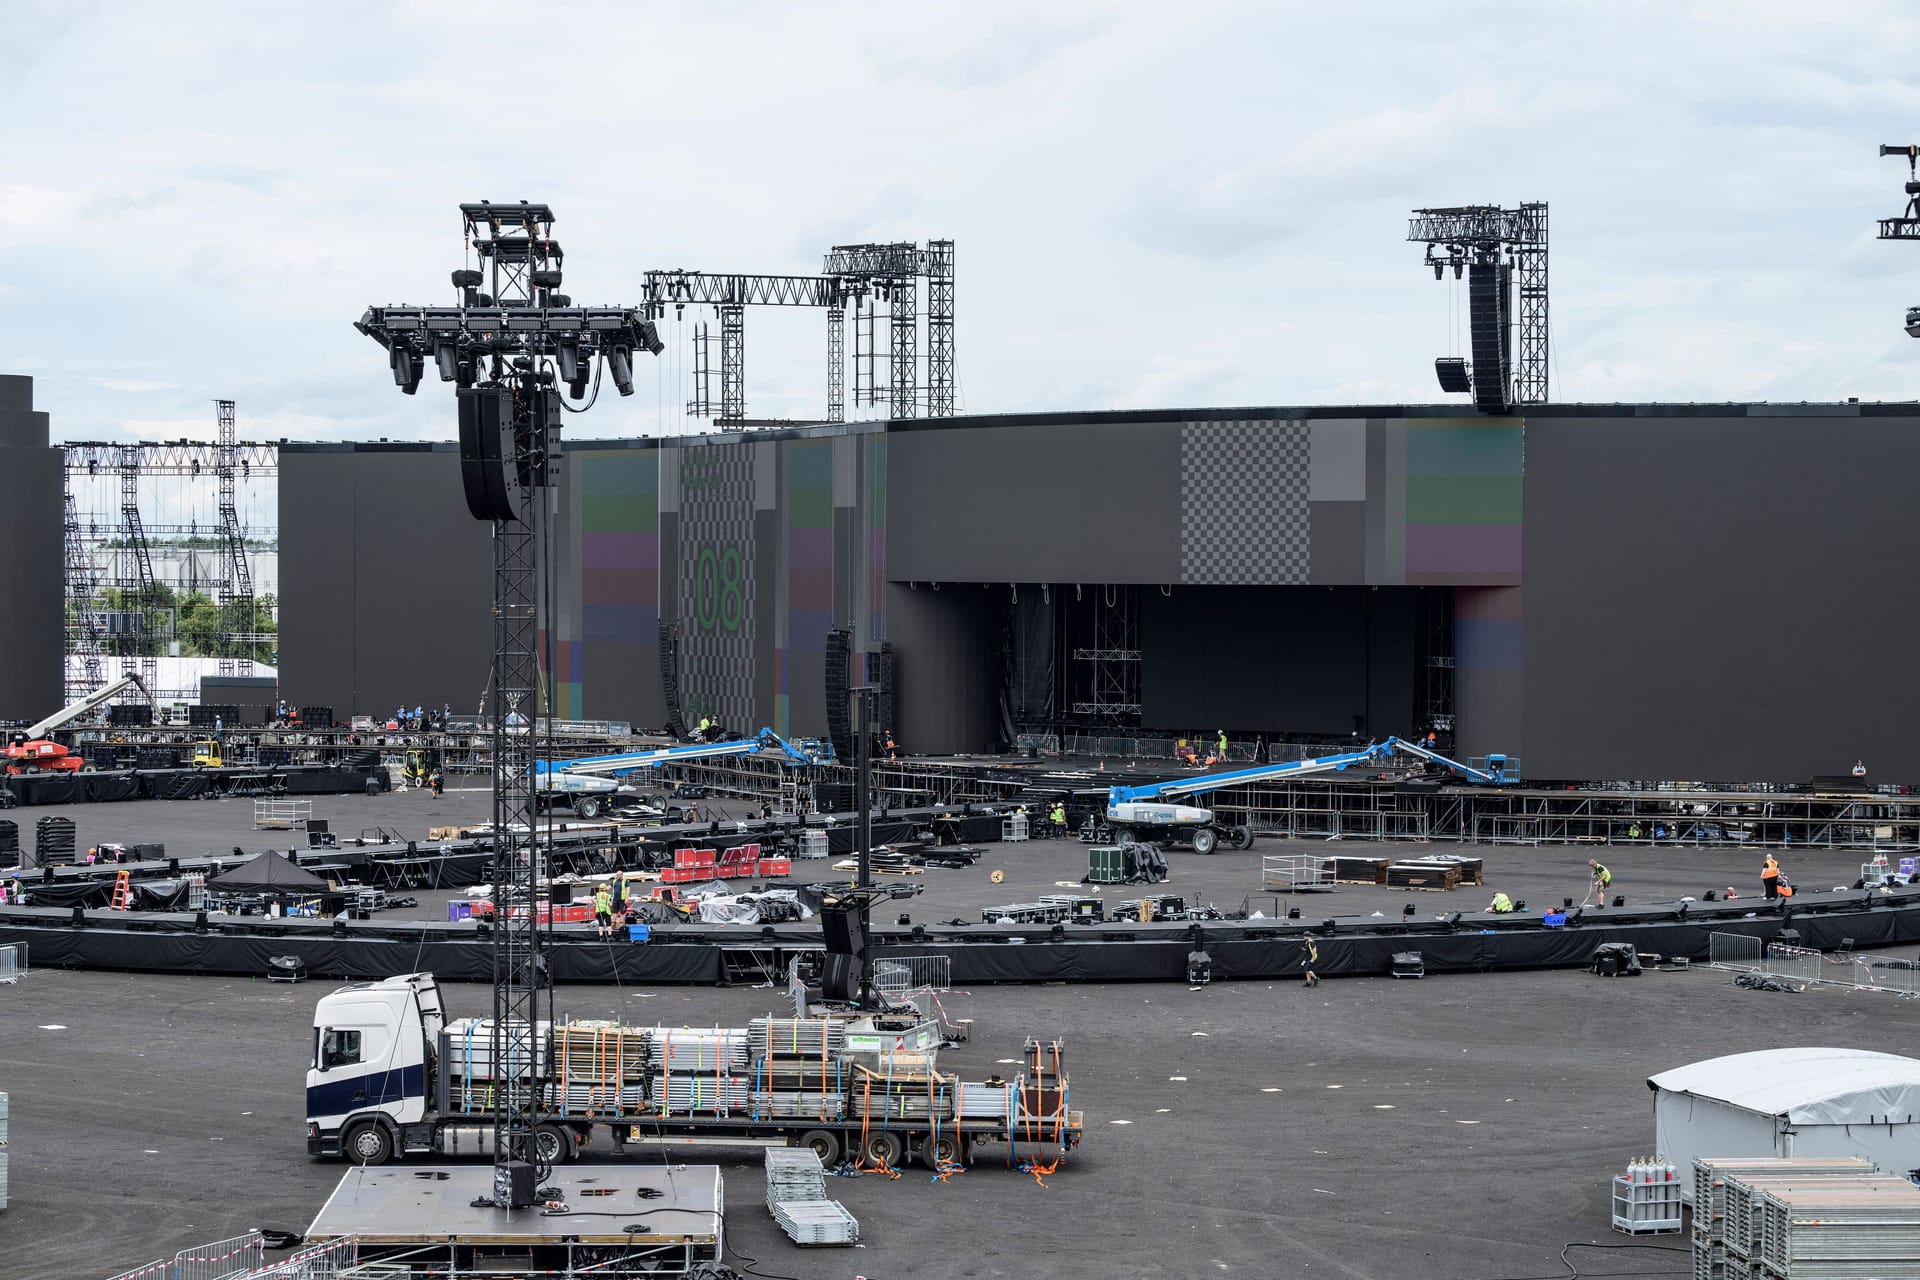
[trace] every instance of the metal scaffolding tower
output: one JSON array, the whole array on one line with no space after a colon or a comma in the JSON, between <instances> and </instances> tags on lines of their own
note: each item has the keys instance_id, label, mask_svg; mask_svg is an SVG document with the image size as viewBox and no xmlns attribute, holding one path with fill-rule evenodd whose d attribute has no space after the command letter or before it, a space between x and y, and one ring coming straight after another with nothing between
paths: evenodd
<instances>
[{"instance_id":1,"label":"metal scaffolding tower","mask_svg":"<svg viewBox=\"0 0 1920 1280\"><path fill-rule=\"evenodd\" d=\"M1549 398L1548 205L1534 201L1510 210L1494 206L1468 206L1414 210L1407 241L1426 244L1424 263L1440 280L1450 267L1456 280L1470 272L1470 326L1473 356L1471 368L1458 358L1445 358L1435 363L1442 391L1472 391L1476 406L1489 413L1506 413L1515 405L1545 403ZM1513 283L1518 283L1518 325L1512 322ZM1519 360L1511 358L1514 329L1519 337Z\"/></svg>"},{"instance_id":2,"label":"metal scaffolding tower","mask_svg":"<svg viewBox=\"0 0 1920 1280\"><path fill-rule=\"evenodd\" d=\"M1074 723L1100 728L1128 725L1139 726L1141 711L1141 651L1139 591L1136 586L1103 584L1085 590L1076 584L1072 600L1063 600L1063 632L1071 638L1070 709Z\"/></svg>"},{"instance_id":3,"label":"metal scaffolding tower","mask_svg":"<svg viewBox=\"0 0 1920 1280\"><path fill-rule=\"evenodd\" d=\"M77 703L104 685L103 656L103 632L97 607L97 578L78 517L71 473L66 474L64 501L65 598L66 654L78 659L78 668L69 663L65 680L66 703Z\"/></svg>"},{"instance_id":4,"label":"metal scaffolding tower","mask_svg":"<svg viewBox=\"0 0 1920 1280\"><path fill-rule=\"evenodd\" d=\"M954 280L954 242L950 240L930 241L926 260L928 284L927 305L927 415L934 418L953 416L956 405L955 312Z\"/></svg>"},{"instance_id":5,"label":"metal scaffolding tower","mask_svg":"<svg viewBox=\"0 0 1920 1280\"><path fill-rule=\"evenodd\" d=\"M710 273L679 269L648 271L644 277L647 318L663 319L669 306L679 316L687 305L713 305L721 320L720 396L715 425L724 431L745 429L744 316L748 306L824 307L827 314L827 389L825 422L845 421L846 336L847 307L853 307L853 404L867 408L886 398L895 417L932 416L952 416L956 406L953 241L931 241L924 251L912 242L838 246L826 255L824 272L818 276ZM877 380L876 299L889 305L889 388L883 394ZM924 403L918 382L918 280L927 279L927 367ZM695 337L695 387L707 376L704 330ZM688 403L689 417L713 414L713 399L702 389Z\"/></svg>"},{"instance_id":6,"label":"metal scaffolding tower","mask_svg":"<svg viewBox=\"0 0 1920 1280\"><path fill-rule=\"evenodd\" d=\"M553 749L551 713L540 706L540 585L552 583L553 547L547 524L559 475L560 385L580 400L599 372L609 375L620 395L633 394L632 356L664 349L648 313L662 301L651 278L645 308L575 307L558 289L560 248L552 239L553 211L543 203L461 205L468 241L491 270L491 282L479 271L464 269L453 274L463 302L455 307L371 306L355 326L386 349L399 389L416 392L429 351L444 380L459 382L462 473L469 512L491 528L494 574L492 675L494 896L504 906L492 927L494 984L491 1060L503 1068L493 1093L494 1204L503 1210L528 1210L547 1171L538 1140L539 1100L534 1051L541 990L549 990L541 919L531 908L542 873L533 757L544 720L547 752ZM739 304L742 298L715 297L714 302Z\"/></svg>"},{"instance_id":7,"label":"metal scaffolding tower","mask_svg":"<svg viewBox=\"0 0 1920 1280\"><path fill-rule=\"evenodd\" d=\"M148 543L139 508L139 483L142 473L142 451L138 445L119 447L114 465L120 480L120 512L119 547L116 554L114 582L119 598L118 623L112 629L121 636L119 648L123 674L138 675L149 690L157 686L157 640L150 612L157 596Z\"/></svg>"},{"instance_id":8,"label":"metal scaffolding tower","mask_svg":"<svg viewBox=\"0 0 1920 1280\"><path fill-rule=\"evenodd\" d=\"M218 431L216 469L219 491L219 511L225 556L218 602L221 630L219 641L219 673L224 676L251 676L253 666L253 647L257 639L254 594L243 529L239 520L235 498L238 451L235 427L235 401L217 399Z\"/></svg>"}]
</instances>

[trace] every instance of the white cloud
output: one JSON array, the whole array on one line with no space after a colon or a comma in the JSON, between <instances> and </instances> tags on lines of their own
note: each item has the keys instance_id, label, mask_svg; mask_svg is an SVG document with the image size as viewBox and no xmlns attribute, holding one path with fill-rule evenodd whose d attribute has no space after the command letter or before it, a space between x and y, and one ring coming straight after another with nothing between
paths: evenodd
<instances>
[{"instance_id":1,"label":"white cloud","mask_svg":"<svg viewBox=\"0 0 1920 1280\"><path fill-rule=\"evenodd\" d=\"M93 380L96 385L108 390L129 393L144 393L178 389L178 384L172 382L112 377L101 377Z\"/></svg>"},{"instance_id":2,"label":"white cloud","mask_svg":"<svg viewBox=\"0 0 1920 1280\"><path fill-rule=\"evenodd\" d=\"M27 176L0 199L0 236L12 247L0 311L0 370L33 373L61 438L205 437L215 396L238 400L243 436L412 439L452 435L452 400L436 382L406 399L351 322L369 302L444 300L463 251L454 205L474 197L547 199L558 210L570 293L582 301L633 301L648 267L808 273L832 243L890 237L957 240L959 373L965 408L980 412L1160 404L1286 404L1433 398L1431 361L1448 343L1448 298L1403 239L1411 207L1479 201L1551 201L1556 391L1562 399L1909 397L1917 358L1898 328L1920 265L1910 246L1872 242L1873 219L1900 211L1905 170L1873 154L1920 119L1920 18L1892 0L1812 7L1792 0L1389 2L1326 6L1097 0L879 6L866 3L560 6L538 24L495 0L274 10L209 0L190 24L159 8L22 2L10 18L0 171ZM823 319L768 311L747 317L748 413L808 417L822 409ZM691 310L630 400L609 396L568 429L579 437L686 430ZM507 46L543 74L522 109L504 110L476 72Z\"/></svg>"}]
</instances>

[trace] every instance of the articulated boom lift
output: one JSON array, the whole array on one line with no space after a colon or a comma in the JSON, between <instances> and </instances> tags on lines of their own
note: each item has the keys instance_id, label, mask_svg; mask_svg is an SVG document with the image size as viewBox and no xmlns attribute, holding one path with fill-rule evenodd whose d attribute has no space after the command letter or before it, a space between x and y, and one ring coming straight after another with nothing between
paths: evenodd
<instances>
[{"instance_id":1,"label":"articulated boom lift","mask_svg":"<svg viewBox=\"0 0 1920 1280\"><path fill-rule=\"evenodd\" d=\"M1139 786L1110 787L1106 817L1118 840L1137 840L1158 844L1189 843L1196 853L1212 854L1223 837L1236 850L1250 847L1254 838L1251 827L1219 823L1211 809L1177 803L1180 799L1240 785L1384 764L1396 756L1411 757L1444 769L1469 782L1489 786L1514 782L1506 755L1490 755L1485 768L1461 763L1416 743L1393 737L1354 751L1239 770L1198 775Z\"/></svg>"}]
</instances>

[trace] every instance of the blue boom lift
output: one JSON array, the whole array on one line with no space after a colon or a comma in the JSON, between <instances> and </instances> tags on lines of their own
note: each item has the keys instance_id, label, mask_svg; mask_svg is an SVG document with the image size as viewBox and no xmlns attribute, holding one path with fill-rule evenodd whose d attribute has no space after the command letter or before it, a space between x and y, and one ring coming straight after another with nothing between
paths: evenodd
<instances>
[{"instance_id":1,"label":"blue boom lift","mask_svg":"<svg viewBox=\"0 0 1920 1280\"><path fill-rule=\"evenodd\" d=\"M1239 770L1197 775L1138 786L1115 786L1109 789L1106 817L1117 841L1137 840L1158 845L1189 844L1196 853L1211 854L1223 838L1234 849L1246 849L1254 842L1251 827L1218 823L1211 809L1177 803L1180 799L1239 785L1379 765L1401 755L1445 769L1469 783L1496 786L1518 781L1516 766L1504 755L1490 755L1483 767L1457 762L1419 744L1395 737L1354 751Z\"/></svg>"}]
</instances>

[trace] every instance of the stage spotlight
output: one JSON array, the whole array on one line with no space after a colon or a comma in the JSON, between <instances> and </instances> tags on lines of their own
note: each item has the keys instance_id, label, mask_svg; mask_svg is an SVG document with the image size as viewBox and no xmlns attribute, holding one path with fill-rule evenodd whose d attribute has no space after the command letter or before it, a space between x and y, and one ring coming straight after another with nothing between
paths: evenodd
<instances>
[{"instance_id":1,"label":"stage spotlight","mask_svg":"<svg viewBox=\"0 0 1920 1280\"><path fill-rule=\"evenodd\" d=\"M531 275L531 284L538 289L551 289L558 288L562 283L562 271L558 269L542 269L534 271Z\"/></svg>"},{"instance_id":2,"label":"stage spotlight","mask_svg":"<svg viewBox=\"0 0 1920 1280\"><path fill-rule=\"evenodd\" d=\"M1527 911L1527 904L1524 899L1514 900L1513 908L1515 912L1523 912Z\"/></svg>"},{"instance_id":3,"label":"stage spotlight","mask_svg":"<svg viewBox=\"0 0 1920 1280\"><path fill-rule=\"evenodd\" d=\"M1717 900L1717 896L1715 891L1710 889L1704 892L1703 896L1703 900L1709 902L1713 902Z\"/></svg>"},{"instance_id":4,"label":"stage spotlight","mask_svg":"<svg viewBox=\"0 0 1920 1280\"><path fill-rule=\"evenodd\" d=\"M396 384L406 395L414 395L417 391L425 362L421 355L403 344L395 344L390 351L390 364Z\"/></svg>"},{"instance_id":5,"label":"stage spotlight","mask_svg":"<svg viewBox=\"0 0 1920 1280\"><path fill-rule=\"evenodd\" d=\"M650 321L640 321L636 327L640 347L656 357L665 350L665 343L659 338L656 325Z\"/></svg>"},{"instance_id":6,"label":"stage spotlight","mask_svg":"<svg viewBox=\"0 0 1920 1280\"><path fill-rule=\"evenodd\" d=\"M1574 900L1569 896L1563 898L1563 910L1571 910L1574 906Z\"/></svg>"},{"instance_id":7,"label":"stage spotlight","mask_svg":"<svg viewBox=\"0 0 1920 1280\"><path fill-rule=\"evenodd\" d=\"M459 354L457 346L451 341L434 343L434 355L440 378L444 383L457 380L459 369Z\"/></svg>"},{"instance_id":8,"label":"stage spotlight","mask_svg":"<svg viewBox=\"0 0 1920 1280\"><path fill-rule=\"evenodd\" d=\"M1458 927L1462 919L1462 913L1458 911L1454 911L1447 916L1445 922L1449 928L1453 928Z\"/></svg>"},{"instance_id":9,"label":"stage spotlight","mask_svg":"<svg viewBox=\"0 0 1920 1280\"><path fill-rule=\"evenodd\" d=\"M897 924L903 927L912 925L910 914L902 913L897 917Z\"/></svg>"},{"instance_id":10,"label":"stage spotlight","mask_svg":"<svg viewBox=\"0 0 1920 1280\"><path fill-rule=\"evenodd\" d=\"M454 287L462 290L479 287L483 282L483 275L479 270L467 268L453 270L451 274L451 282Z\"/></svg>"},{"instance_id":11,"label":"stage spotlight","mask_svg":"<svg viewBox=\"0 0 1920 1280\"><path fill-rule=\"evenodd\" d=\"M1289 907L1285 915L1289 919L1299 919L1301 915L1300 907Z\"/></svg>"},{"instance_id":12,"label":"stage spotlight","mask_svg":"<svg viewBox=\"0 0 1920 1280\"><path fill-rule=\"evenodd\" d=\"M1321 928L1324 935L1330 936L1334 934L1337 927L1336 920L1332 918L1324 920Z\"/></svg>"},{"instance_id":13,"label":"stage spotlight","mask_svg":"<svg viewBox=\"0 0 1920 1280\"><path fill-rule=\"evenodd\" d=\"M1566 922L1570 925L1576 925L1580 923L1584 916L1584 905L1573 911Z\"/></svg>"},{"instance_id":14,"label":"stage spotlight","mask_svg":"<svg viewBox=\"0 0 1920 1280\"><path fill-rule=\"evenodd\" d=\"M578 343L563 342L556 345L556 354L560 381L570 384L582 382L580 352Z\"/></svg>"},{"instance_id":15,"label":"stage spotlight","mask_svg":"<svg viewBox=\"0 0 1920 1280\"><path fill-rule=\"evenodd\" d=\"M1686 920L1688 916L1691 904L1686 901L1682 901L1676 914L1674 919L1682 921Z\"/></svg>"},{"instance_id":16,"label":"stage spotlight","mask_svg":"<svg viewBox=\"0 0 1920 1280\"><path fill-rule=\"evenodd\" d=\"M1612 905L1617 908L1623 907L1627 904L1623 895L1615 895Z\"/></svg>"},{"instance_id":17,"label":"stage spotlight","mask_svg":"<svg viewBox=\"0 0 1920 1280\"><path fill-rule=\"evenodd\" d=\"M1920 307L1908 309L1906 317L1906 332L1913 337L1920 338Z\"/></svg>"},{"instance_id":18,"label":"stage spotlight","mask_svg":"<svg viewBox=\"0 0 1920 1280\"><path fill-rule=\"evenodd\" d=\"M616 389L621 396L631 396L634 392L631 364L631 350L623 345L614 345L606 351L607 371L612 376Z\"/></svg>"},{"instance_id":19,"label":"stage spotlight","mask_svg":"<svg viewBox=\"0 0 1920 1280\"><path fill-rule=\"evenodd\" d=\"M1440 388L1443 392L1456 393L1467 393L1472 391L1471 379L1467 363L1462 357L1442 357L1435 360L1435 369Z\"/></svg>"},{"instance_id":20,"label":"stage spotlight","mask_svg":"<svg viewBox=\"0 0 1920 1280\"><path fill-rule=\"evenodd\" d=\"M1403 906L1403 920L1410 920L1416 915L1416 907L1410 903Z\"/></svg>"}]
</instances>

